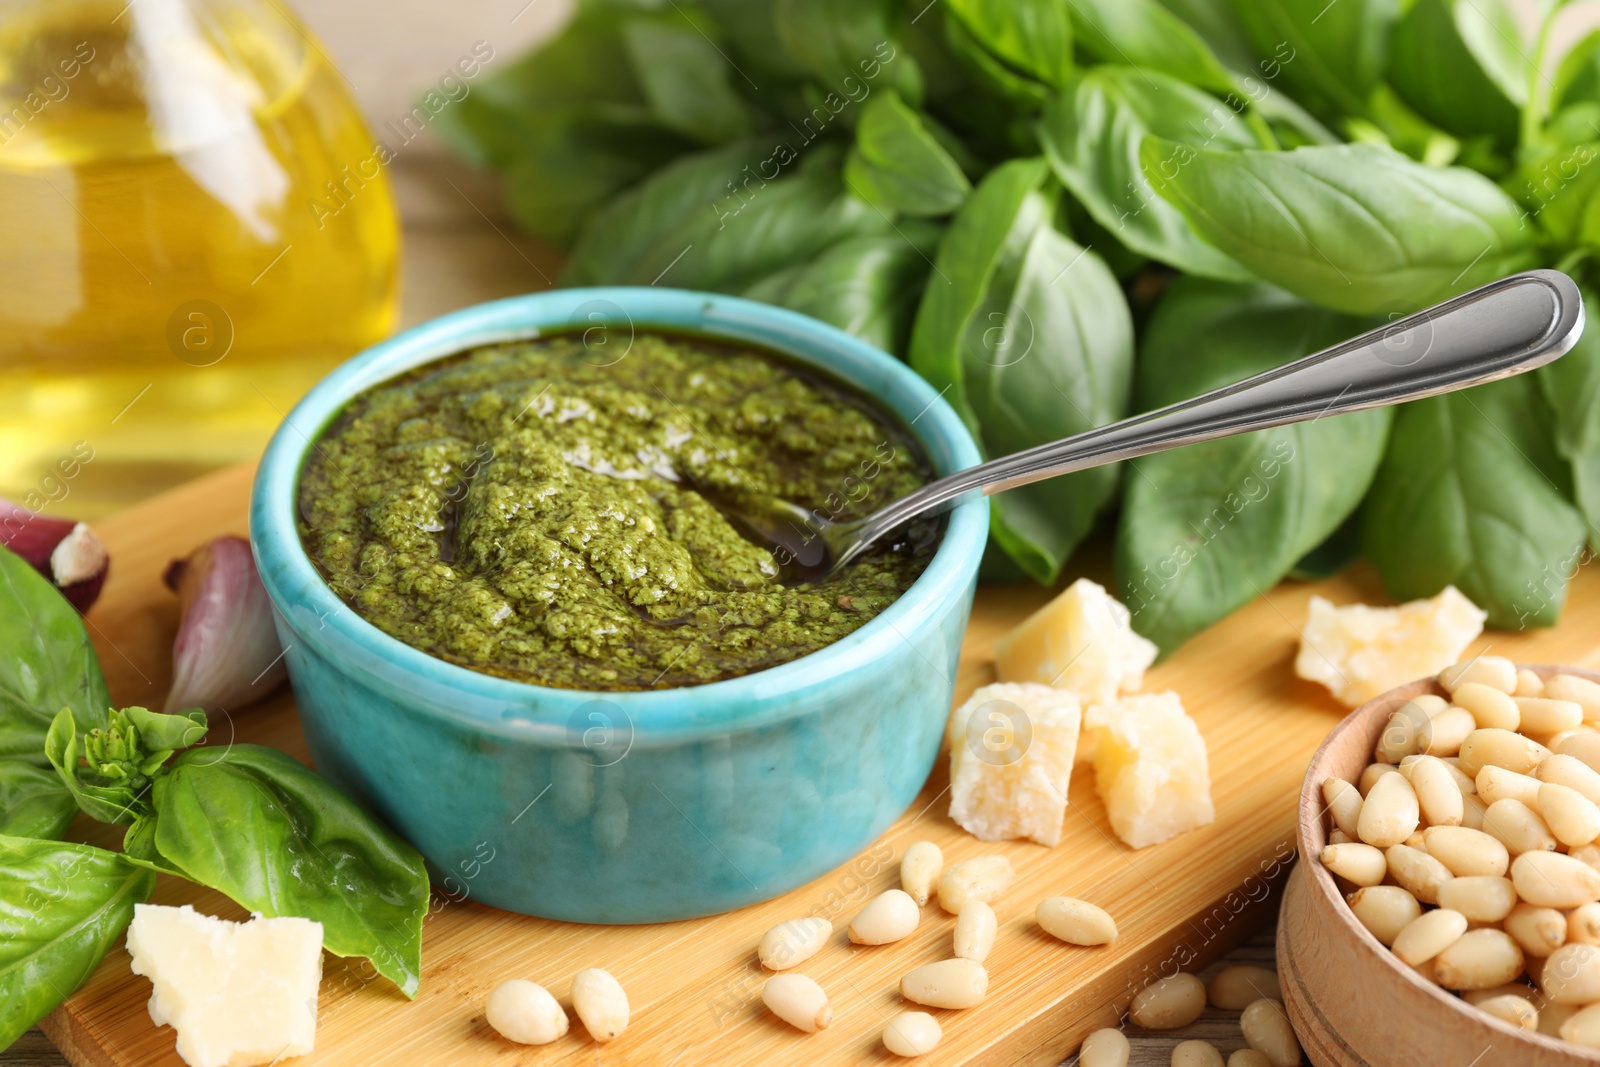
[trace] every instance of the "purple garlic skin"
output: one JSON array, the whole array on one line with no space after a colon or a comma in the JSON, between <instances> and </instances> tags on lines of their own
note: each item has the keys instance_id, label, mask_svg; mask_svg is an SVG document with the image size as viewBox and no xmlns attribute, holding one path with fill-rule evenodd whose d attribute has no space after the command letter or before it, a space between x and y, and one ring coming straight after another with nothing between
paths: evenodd
<instances>
[{"instance_id":1,"label":"purple garlic skin","mask_svg":"<svg viewBox=\"0 0 1600 1067\"><path fill-rule=\"evenodd\" d=\"M109 557L104 545L85 523L45 515L0 498L0 544L21 557L55 585L80 613L87 612L102 590L109 567Z\"/></svg>"},{"instance_id":2,"label":"purple garlic skin","mask_svg":"<svg viewBox=\"0 0 1600 1067\"><path fill-rule=\"evenodd\" d=\"M274 626L270 602L258 574L247 539L224 535L202 546L185 559L172 561L164 575L164 583L179 595L182 619L173 649L174 681L164 708L168 713L198 707L210 713L234 712L271 695L286 678L283 650Z\"/></svg>"}]
</instances>

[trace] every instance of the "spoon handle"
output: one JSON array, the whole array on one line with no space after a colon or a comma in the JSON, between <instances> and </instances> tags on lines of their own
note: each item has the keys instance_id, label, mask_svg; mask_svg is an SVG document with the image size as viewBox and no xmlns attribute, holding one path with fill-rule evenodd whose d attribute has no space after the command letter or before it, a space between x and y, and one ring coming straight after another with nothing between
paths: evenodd
<instances>
[{"instance_id":1,"label":"spoon handle","mask_svg":"<svg viewBox=\"0 0 1600 1067\"><path fill-rule=\"evenodd\" d=\"M1189 400L990 461L933 482L860 521L851 540L868 543L907 520L978 489L989 494L1087 468L1230 435L1431 396L1511 376L1552 361L1573 347L1585 323L1578 286L1566 275L1553 270L1535 270L1504 278L1293 362Z\"/></svg>"}]
</instances>

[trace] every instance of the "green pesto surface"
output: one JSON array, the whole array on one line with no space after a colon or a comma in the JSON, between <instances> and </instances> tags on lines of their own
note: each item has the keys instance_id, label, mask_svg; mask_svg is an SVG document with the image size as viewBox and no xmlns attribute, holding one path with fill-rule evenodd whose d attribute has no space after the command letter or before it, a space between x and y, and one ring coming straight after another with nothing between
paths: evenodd
<instances>
[{"instance_id":1,"label":"green pesto surface","mask_svg":"<svg viewBox=\"0 0 1600 1067\"><path fill-rule=\"evenodd\" d=\"M416 648L487 674L561 688L626 690L702 684L782 663L823 647L859 628L904 592L930 559L938 527L928 523L821 581L812 581L728 516L765 514L761 500L780 497L837 519L866 513L924 483L929 472L906 436L858 397L768 356L701 341L641 334L620 359L573 336L487 346L384 384L357 398L311 450L300 486L301 535L311 557L334 590L371 623Z\"/></svg>"}]
</instances>

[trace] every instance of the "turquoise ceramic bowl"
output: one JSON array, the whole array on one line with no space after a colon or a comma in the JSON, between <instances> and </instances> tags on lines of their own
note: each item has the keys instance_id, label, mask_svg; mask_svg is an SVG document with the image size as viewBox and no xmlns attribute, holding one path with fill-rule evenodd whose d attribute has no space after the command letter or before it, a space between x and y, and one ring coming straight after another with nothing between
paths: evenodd
<instances>
[{"instance_id":1,"label":"turquoise ceramic bowl","mask_svg":"<svg viewBox=\"0 0 1600 1067\"><path fill-rule=\"evenodd\" d=\"M778 351L846 382L906 423L941 475L978 463L978 450L954 410L905 365L832 327L793 312L731 297L649 288L559 290L485 304L439 318L362 353L332 372L292 411L265 451L253 490L250 530L261 575L274 606L303 727L317 767L384 818L422 852L443 892L534 916L593 923L655 922L712 914L771 898L832 870L872 842L916 797L939 750L988 524L987 501L978 498L957 506L929 567L899 601L846 639L787 664L705 686L648 692L594 693L533 686L480 674L412 649L361 619L325 586L302 549L296 529L296 482L310 444L353 396L416 366L494 340L581 329L606 331L592 339L621 347L636 329L688 332Z\"/></svg>"}]
</instances>

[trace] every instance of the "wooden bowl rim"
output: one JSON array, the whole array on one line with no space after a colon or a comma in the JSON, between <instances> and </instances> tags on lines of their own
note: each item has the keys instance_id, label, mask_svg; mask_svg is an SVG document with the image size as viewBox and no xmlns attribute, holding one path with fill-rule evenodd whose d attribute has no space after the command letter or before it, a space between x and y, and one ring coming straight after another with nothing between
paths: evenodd
<instances>
[{"instance_id":1,"label":"wooden bowl rim","mask_svg":"<svg viewBox=\"0 0 1600 1067\"><path fill-rule=\"evenodd\" d=\"M1352 710L1327 736L1311 758L1301 790L1296 833L1300 857L1316 899L1330 910L1391 976L1421 991L1442 1009L1490 1027L1510 1040L1528 1042L1534 1047L1571 1056L1577 1062L1600 1064L1600 1050L1591 1050L1533 1031L1523 1030L1475 1008L1461 998L1424 979L1383 945L1353 914L1329 871L1317 859L1328 840L1324 819L1326 807L1321 794L1321 784L1331 773L1324 765L1331 757L1330 751L1336 740L1348 730L1369 730L1373 722L1412 698L1429 693L1449 697L1435 678L1426 678L1395 688ZM1570 674L1600 683L1600 672L1568 665L1517 664L1518 669L1529 669L1546 679L1557 674Z\"/></svg>"}]
</instances>

